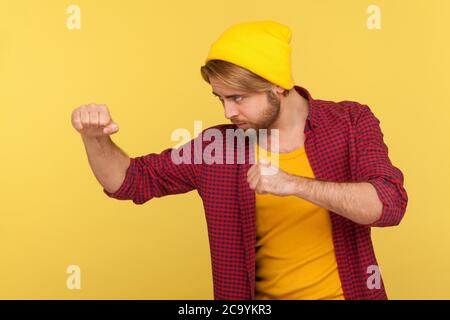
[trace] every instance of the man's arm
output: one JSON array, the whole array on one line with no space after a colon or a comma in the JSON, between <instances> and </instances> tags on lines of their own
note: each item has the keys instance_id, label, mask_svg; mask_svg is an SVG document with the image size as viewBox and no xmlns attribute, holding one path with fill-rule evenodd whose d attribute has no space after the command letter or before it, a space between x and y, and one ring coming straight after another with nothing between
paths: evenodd
<instances>
[{"instance_id":1,"label":"man's arm","mask_svg":"<svg viewBox=\"0 0 450 320\"><path fill-rule=\"evenodd\" d=\"M184 193L197 188L197 169L193 161L194 154L186 161L177 164L172 159L172 149L183 156L183 149L176 149L168 148L160 153L152 153L137 157L131 158L112 141L109 135L118 131L118 125L112 121L106 106L92 104L75 109L72 114L72 123L75 129L80 133L85 146L90 166L96 178L103 187L104 193L110 197L122 200L131 200L137 204L142 204L155 197L161 197L165 195ZM194 139L185 144L186 148L194 150Z\"/></svg>"},{"instance_id":2,"label":"man's arm","mask_svg":"<svg viewBox=\"0 0 450 320\"><path fill-rule=\"evenodd\" d=\"M247 174L250 188L261 194L266 194L268 193L279 196L297 196L336 213L357 223L365 225L370 224L376 221L380 218L383 206L374 187L370 183L364 182L353 182L349 183L325 181L289 174L278 168L276 174L265 175L264 172L269 172L270 164L264 161L252 166Z\"/></svg>"},{"instance_id":3,"label":"man's arm","mask_svg":"<svg viewBox=\"0 0 450 320\"><path fill-rule=\"evenodd\" d=\"M116 145L109 136L101 137L90 137L82 136L82 138L85 148L90 166L96 178L106 191L113 193L117 191L123 182L130 163L130 157Z\"/></svg>"},{"instance_id":4,"label":"man's arm","mask_svg":"<svg viewBox=\"0 0 450 320\"><path fill-rule=\"evenodd\" d=\"M117 124L113 122L108 109L105 105L90 104L84 105L74 110L71 118L73 127L80 133L88 158L89 163L94 174L101 185L107 190L113 192L117 190L123 182L126 171L130 163L130 159L128 155L115 145L109 135L116 133L119 129Z\"/></svg>"},{"instance_id":5,"label":"man's arm","mask_svg":"<svg viewBox=\"0 0 450 320\"><path fill-rule=\"evenodd\" d=\"M371 224L380 219L382 213L383 205L378 196L376 190L373 185L367 182L361 182L351 183L323 181L300 176L296 176L294 195L304 199L338 214L359 224L366 225Z\"/></svg>"}]
</instances>

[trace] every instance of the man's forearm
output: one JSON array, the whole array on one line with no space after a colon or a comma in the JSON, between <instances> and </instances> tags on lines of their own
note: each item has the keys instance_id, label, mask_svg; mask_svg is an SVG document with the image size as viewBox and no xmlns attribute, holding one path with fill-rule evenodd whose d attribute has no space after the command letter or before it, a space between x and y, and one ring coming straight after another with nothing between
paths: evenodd
<instances>
[{"instance_id":1,"label":"man's forearm","mask_svg":"<svg viewBox=\"0 0 450 320\"><path fill-rule=\"evenodd\" d=\"M112 192L117 191L123 182L125 177L126 171L130 163L130 157L118 147L114 143L109 136L104 136L95 138L82 137L92 171L99 182L107 191Z\"/></svg>"},{"instance_id":2,"label":"man's forearm","mask_svg":"<svg viewBox=\"0 0 450 320\"><path fill-rule=\"evenodd\" d=\"M336 182L322 181L305 177L296 176L295 189L295 195L338 214L359 224L370 224L378 220L381 216L383 205L379 198L373 185L367 182Z\"/></svg>"}]
</instances>

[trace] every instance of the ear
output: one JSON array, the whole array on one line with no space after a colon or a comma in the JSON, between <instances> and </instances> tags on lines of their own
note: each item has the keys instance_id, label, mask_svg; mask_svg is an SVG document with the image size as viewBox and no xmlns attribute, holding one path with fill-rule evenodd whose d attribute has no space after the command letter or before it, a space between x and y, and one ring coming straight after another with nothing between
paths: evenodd
<instances>
[{"instance_id":1,"label":"ear","mask_svg":"<svg viewBox=\"0 0 450 320\"><path fill-rule=\"evenodd\" d=\"M278 95L278 94L282 94L283 93L285 89L277 85L273 85L273 89L272 89L274 93Z\"/></svg>"},{"instance_id":2,"label":"ear","mask_svg":"<svg viewBox=\"0 0 450 320\"><path fill-rule=\"evenodd\" d=\"M282 99L283 97L283 93L285 89L279 86L274 84L272 87L272 93L276 96Z\"/></svg>"}]
</instances>

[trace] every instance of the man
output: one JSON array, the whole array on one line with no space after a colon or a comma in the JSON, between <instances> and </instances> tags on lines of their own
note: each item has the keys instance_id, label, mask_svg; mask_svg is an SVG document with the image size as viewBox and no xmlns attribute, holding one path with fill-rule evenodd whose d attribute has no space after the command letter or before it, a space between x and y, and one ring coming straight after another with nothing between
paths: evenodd
<instances>
[{"instance_id":1,"label":"man","mask_svg":"<svg viewBox=\"0 0 450 320\"><path fill-rule=\"evenodd\" d=\"M306 89L295 85L291 76L290 55L291 32L287 26L271 21L258 21L237 24L229 28L213 43L201 73L223 105L225 117L233 122L206 129L199 136L180 147L131 158L111 141L110 135L118 131L118 126L112 119L106 106L92 104L75 109L72 114L72 124L81 135L92 170L108 196L142 204L155 197L197 190L204 204L210 243L215 299L387 299L371 242L370 228L398 225L405 212L408 198L404 188L402 172L391 164L378 120L368 106L352 101L334 102L314 99ZM214 148L214 161L197 161L194 150L200 150L201 156L211 149L211 132L226 137L231 129L241 133L267 128L267 137L273 137L277 133L278 140L268 139L268 143L253 144L245 140L244 149L234 148L234 142ZM279 156L277 166L266 160L252 163L246 159L263 151ZM180 155L187 161L173 161ZM236 161L243 155L245 162ZM267 170L276 167L269 175Z\"/></svg>"}]
</instances>

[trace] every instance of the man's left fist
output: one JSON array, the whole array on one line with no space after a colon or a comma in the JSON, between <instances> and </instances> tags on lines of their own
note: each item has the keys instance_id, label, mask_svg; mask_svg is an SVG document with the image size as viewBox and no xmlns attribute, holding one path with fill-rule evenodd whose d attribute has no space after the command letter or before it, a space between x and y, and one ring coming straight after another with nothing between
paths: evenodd
<instances>
[{"instance_id":1,"label":"man's left fist","mask_svg":"<svg viewBox=\"0 0 450 320\"><path fill-rule=\"evenodd\" d=\"M247 180L251 189L260 194L272 194L278 196L287 196L295 194L298 181L298 177L289 174L271 164L268 159L262 159L255 164L253 164L247 173Z\"/></svg>"}]
</instances>

